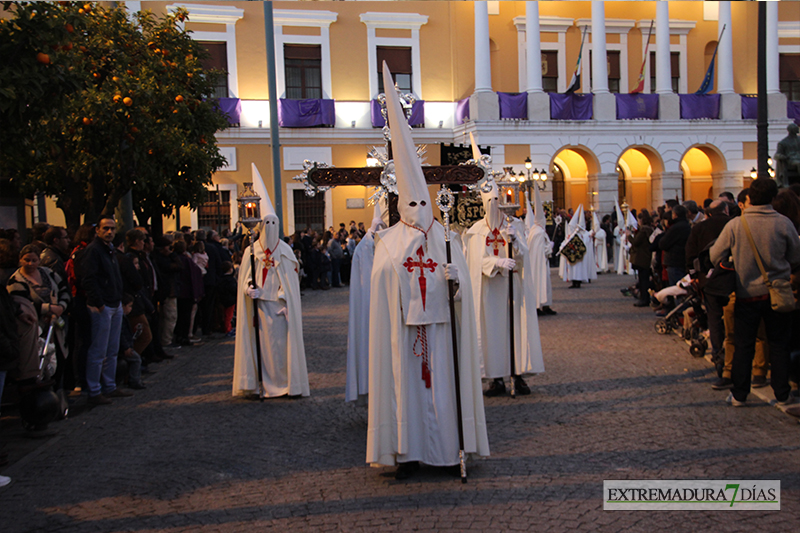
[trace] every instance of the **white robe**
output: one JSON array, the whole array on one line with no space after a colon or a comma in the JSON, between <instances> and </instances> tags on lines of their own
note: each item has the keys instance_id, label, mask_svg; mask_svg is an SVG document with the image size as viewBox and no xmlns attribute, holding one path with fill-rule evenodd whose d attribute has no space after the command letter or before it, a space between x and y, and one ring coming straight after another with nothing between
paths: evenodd
<instances>
[{"instance_id":1,"label":"white robe","mask_svg":"<svg viewBox=\"0 0 800 533\"><path fill-rule=\"evenodd\" d=\"M369 362L370 283L374 254L374 234L370 229L356 247L352 260L349 297L348 346L346 364L346 379L345 400L348 402L357 400L359 396L368 394Z\"/></svg>"},{"instance_id":2,"label":"white robe","mask_svg":"<svg viewBox=\"0 0 800 533\"><path fill-rule=\"evenodd\" d=\"M606 248L606 232L602 229L597 229L594 236L594 250L596 270L599 274L601 272L603 273L608 271L608 260Z\"/></svg>"},{"instance_id":3,"label":"white robe","mask_svg":"<svg viewBox=\"0 0 800 533\"><path fill-rule=\"evenodd\" d=\"M453 361L447 290L443 272L446 259L443 227L435 222L428 234L427 243L421 232L400 223L376 234L374 262L371 280L369 356L369 404L367 449L366 461L371 464L393 465L397 462L420 461L430 465L447 466L458 464L458 440ZM452 258L459 271L461 300L456 302L458 350L464 445L466 452L486 456L489 452L480 376L480 366L470 282L464 255L457 246L452 246ZM427 271L426 311L421 310L417 268L410 274L403 265L407 258L414 260L413 253L420 247L427 247L425 258L437 263L434 272ZM431 388L422 379L422 358L413 355L420 330L415 324L424 323L430 360Z\"/></svg>"},{"instance_id":4,"label":"white robe","mask_svg":"<svg viewBox=\"0 0 800 533\"><path fill-rule=\"evenodd\" d=\"M586 246L586 252L582 260L572 265L564 255L559 252L559 274L563 281L580 281L585 282L596 278L592 240L590 232L577 227L577 234ZM572 238L576 230L575 228L568 228L569 233L567 234L561 248L563 248Z\"/></svg>"},{"instance_id":5,"label":"white robe","mask_svg":"<svg viewBox=\"0 0 800 533\"><path fill-rule=\"evenodd\" d=\"M482 219L475 223L466 234L465 246L475 305L479 344L483 363L483 376L487 378L503 378L511 375L510 352L509 307L508 303L509 287L508 270L497 267L497 260L508 257L508 245L507 222L503 222L499 235L504 241L502 246L498 246L496 256L494 242L487 246L487 240L491 235L486 219ZM514 285L514 323L515 375L521 375L544 372L544 368L536 307L536 296L531 283L525 283L524 279L533 277L524 224L517 218L513 222L517 237L514 246L514 257L516 264L513 275Z\"/></svg>"},{"instance_id":6,"label":"white robe","mask_svg":"<svg viewBox=\"0 0 800 533\"><path fill-rule=\"evenodd\" d=\"M633 268L630 259L630 243L624 234L624 226L617 226L614 228L615 244L615 250L619 248L619 252L616 256L616 272L620 275L633 275Z\"/></svg>"},{"instance_id":7,"label":"white robe","mask_svg":"<svg viewBox=\"0 0 800 533\"><path fill-rule=\"evenodd\" d=\"M552 285L550 277L550 272L549 255L551 254L552 244L547 234L545 229L537 225L534 225L528 229L527 240L532 276L526 277L524 281L527 284L531 284L535 294L537 308L541 308L552 304Z\"/></svg>"},{"instance_id":8,"label":"white robe","mask_svg":"<svg viewBox=\"0 0 800 533\"><path fill-rule=\"evenodd\" d=\"M310 395L303 339L299 281L297 271L298 264L290 246L281 240L271 258L274 264L264 272L266 255L259 240L254 245L256 264L256 283L262 294L257 301L262 367L263 393L265 397ZM258 377L253 320L253 300L245 293L251 283L250 247L244 250L238 281L237 318L233 386L233 395L258 394ZM285 315L276 314L285 307Z\"/></svg>"}]
</instances>

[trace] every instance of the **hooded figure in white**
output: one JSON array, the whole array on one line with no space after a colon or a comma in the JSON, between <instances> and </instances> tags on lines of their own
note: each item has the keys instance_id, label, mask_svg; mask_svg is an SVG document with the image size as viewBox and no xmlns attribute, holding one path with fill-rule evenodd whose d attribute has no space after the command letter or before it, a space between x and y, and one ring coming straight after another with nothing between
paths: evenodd
<instances>
[{"instance_id":1,"label":"hooded figure in white","mask_svg":"<svg viewBox=\"0 0 800 533\"><path fill-rule=\"evenodd\" d=\"M374 254L374 233L388 227L389 215L387 201L382 197L375 205L373 218L370 228L356 247L352 260L349 299L348 344L346 364L346 378L345 401L350 402L368 394L369 319L370 285Z\"/></svg>"},{"instance_id":2,"label":"hooded figure in white","mask_svg":"<svg viewBox=\"0 0 800 533\"><path fill-rule=\"evenodd\" d=\"M617 225L614 229L614 251L616 270L617 274L622 275L633 275L633 267L630 261L630 251L631 245L627 229L626 218L623 215L617 199L615 197L615 210L617 217ZM630 222L630 216L627 221Z\"/></svg>"},{"instance_id":3,"label":"hooded figure in white","mask_svg":"<svg viewBox=\"0 0 800 533\"><path fill-rule=\"evenodd\" d=\"M550 306L552 302L552 286L550 276L550 268L549 259L552 254L552 244L546 231L546 219L538 187L534 187L534 193L535 213L526 197L527 211L526 217L528 254L532 276L525 277L525 283L532 285L535 294L537 310L541 310L541 314L553 315L557 313Z\"/></svg>"},{"instance_id":4,"label":"hooded figure in white","mask_svg":"<svg viewBox=\"0 0 800 533\"><path fill-rule=\"evenodd\" d=\"M464 452L488 457L489 451L481 389L480 365L471 288L465 259L459 247L452 246L452 264L447 264L443 226L434 221L430 196L405 117L395 93L390 72L384 62L383 71L388 115L397 178L399 223L375 234L375 250L371 281L369 355L369 400L367 462L376 465L399 465L396 478L405 478L416 469L420 461L433 466L453 466L459 464L459 443L447 278L460 282L456 313Z\"/></svg>"},{"instance_id":5,"label":"hooded figure in white","mask_svg":"<svg viewBox=\"0 0 800 533\"><path fill-rule=\"evenodd\" d=\"M596 272L603 273L608 271L608 259L606 249L606 231L601 226L597 214L593 210L592 215L592 228L594 243L594 253Z\"/></svg>"},{"instance_id":6,"label":"hooded figure in white","mask_svg":"<svg viewBox=\"0 0 800 533\"><path fill-rule=\"evenodd\" d=\"M512 375L510 360L510 320L514 321L515 366L513 379L516 392L520 394L530 394L530 389L521 376L544 371L536 308L536 298L532 285L523 283L523 277L532 277L524 224L521 220L514 218L509 222L499 208L499 189L492 180L490 192L481 192L485 214L484 218L474 223L465 236L465 248L473 291L478 329L478 337L483 363L483 376L494 380L485 393L489 397L504 394L506 390L503 378ZM509 274L514 276L514 316L509 318ZM508 243L513 245L513 258L508 257Z\"/></svg>"},{"instance_id":7,"label":"hooded figure in white","mask_svg":"<svg viewBox=\"0 0 800 533\"><path fill-rule=\"evenodd\" d=\"M255 255L255 287L252 286L252 272L249 247L244 250L238 279L237 318L233 387L233 396L259 394L264 397L293 396L310 396L302 329L302 321L298 272L299 266L291 247L279 238L279 221L257 169L253 164L254 188L261 198L263 220L259 227L258 239L251 245ZM259 391L257 356L255 333L253 326L254 302L258 311L258 327L260 335L260 350L262 365L262 390Z\"/></svg>"},{"instance_id":8,"label":"hooded figure in white","mask_svg":"<svg viewBox=\"0 0 800 533\"><path fill-rule=\"evenodd\" d=\"M591 233L585 229L585 217L582 203L578 208L567 226L566 236L559 251L560 255L559 270L559 274L564 281L571 281L573 285L569 288L580 288L582 282L589 281L596 278L596 274L594 262L593 242ZM582 242L585 247L585 252L582 258L572 264L562 252L575 237Z\"/></svg>"}]
</instances>

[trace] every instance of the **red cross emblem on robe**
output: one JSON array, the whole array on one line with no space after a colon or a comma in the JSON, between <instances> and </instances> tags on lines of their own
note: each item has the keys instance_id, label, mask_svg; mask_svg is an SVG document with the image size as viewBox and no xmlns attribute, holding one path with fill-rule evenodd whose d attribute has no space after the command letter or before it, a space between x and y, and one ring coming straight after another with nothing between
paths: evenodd
<instances>
[{"instance_id":1,"label":"red cross emblem on robe","mask_svg":"<svg viewBox=\"0 0 800 533\"><path fill-rule=\"evenodd\" d=\"M402 265L411 273L415 268L419 268L419 276L418 280L424 311L426 303L426 287L425 268L429 269L432 274L439 265L430 258L425 261L423 260L424 252L423 248L421 246L414 254L418 256L418 260L414 261L412 257L408 257Z\"/></svg>"},{"instance_id":2,"label":"red cross emblem on robe","mask_svg":"<svg viewBox=\"0 0 800 533\"><path fill-rule=\"evenodd\" d=\"M275 266L275 263L271 256L272 252L267 249L265 252L265 258L263 262L262 275L262 286L265 284L269 269Z\"/></svg>"},{"instance_id":3,"label":"red cross emblem on robe","mask_svg":"<svg viewBox=\"0 0 800 533\"><path fill-rule=\"evenodd\" d=\"M500 233L500 229L496 228L491 231L490 235L486 237L486 243L485 243L487 247L492 247L493 254L498 257L499 253L499 247L504 246L506 242Z\"/></svg>"}]
</instances>

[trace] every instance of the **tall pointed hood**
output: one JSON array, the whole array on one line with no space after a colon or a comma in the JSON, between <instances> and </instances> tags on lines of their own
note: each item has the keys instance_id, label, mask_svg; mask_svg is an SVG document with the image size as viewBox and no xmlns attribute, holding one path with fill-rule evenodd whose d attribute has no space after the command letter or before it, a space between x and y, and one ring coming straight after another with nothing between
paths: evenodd
<instances>
[{"instance_id":1,"label":"tall pointed hood","mask_svg":"<svg viewBox=\"0 0 800 533\"><path fill-rule=\"evenodd\" d=\"M253 186L254 190L260 197L260 207L262 219L259 239L264 248L273 251L276 249L280 235L280 222L262 178L255 164L251 163Z\"/></svg>"},{"instance_id":2,"label":"tall pointed hood","mask_svg":"<svg viewBox=\"0 0 800 533\"><path fill-rule=\"evenodd\" d=\"M371 222L370 229L373 233L381 229L389 227L388 226L389 219L388 204L384 195L375 202L374 207L373 218Z\"/></svg>"},{"instance_id":3,"label":"tall pointed hood","mask_svg":"<svg viewBox=\"0 0 800 533\"><path fill-rule=\"evenodd\" d=\"M594 210L592 213L592 231L596 232L601 229L599 219L596 212Z\"/></svg>"},{"instance_id":4,"label":"tall pointed hood","mask_svg":"<svg viewBox=\"0 0 800 533\"><path fill-rule=\"evenodd\" d=\"M535 216L529 200L526 194L526 211L525 224L527 229L530 230L535 224Z\"/></svg>"},{"instance_id":5,"label":"tall pointed hood","mask_svg":"<svg viewBox=\"0 0 800 533\"><path fill-rule=\"evenodd\" d=\"M391 74L385 61L382 66L387 109L387 116L392 139L393 158L397 182L398 198L398 209L402 221L426 231L430 228L433 222L433 213L430 196L421 166L406 118L395 90Z\"/></svg>"},{"instance_id":6,"label":"tall pointed hood","mask_svg":"<svg viewBox=\"0 0 800 533\"><path fill-rule=\"evenodd\" d=\"M534 192L535 216L534 220L535 224L542 228L542 229L546 229L546 219L540 192L538 188L538 185L534 184L533 188Z\"/></svg>"},{"instance_id":7,"label":"tall pointed hood","mask_svg":"<svg viewBox=\"0 0 800 533\"><path fill-rule=\"evenodd\" d=\"M585 229L585 225L583 205L580 204L569 223L569 228L570 232L574 231L576 228Z\"/></svg>"},{"instance_id":8,"label":"tall pointed hood","mask_svg":"<svg viewBox=\"0 0 800 533\"><path fill-rule=\"evenodd\" d=\"M480 151L479 147L476 143L472 132L469 133L470 139L472 152L472 156L474 160L479 161L482 155Z\"/></svg>"},{"instance_id":9,"label":"tall pointed hood","mask_svg":"<svg viewBox=\"0 0 800 533\"><path fill-rule=\"evenodd\" d=\"M627 223L629 227L635 230L638 229L638 222L636 218L630 210L627 215Z\"/></svg>"},{"instance_id":10,"label":"tall pointed hood","mask_svg":"<svg viewBox=\"0 0 800 533\"><path fill-rule=\"evenodd\" d=\"M504 219L504 216L500 209L499 189L496 183L492 180L490 183L491 189L487 192L485 192L481 189L480 193L485 213L485 220L491 230L496 229L501 227Z\"/></svg>"}]
</instances>

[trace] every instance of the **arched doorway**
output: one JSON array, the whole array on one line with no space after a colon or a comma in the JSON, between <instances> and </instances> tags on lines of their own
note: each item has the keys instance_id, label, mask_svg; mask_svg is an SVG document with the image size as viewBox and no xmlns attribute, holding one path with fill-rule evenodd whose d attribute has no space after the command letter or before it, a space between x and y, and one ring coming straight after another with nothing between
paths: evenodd
<instances>
[{"instance_id":1,"label":"arched doorway","mask_svg":"<svg viewBox=\"0 0 800 533\"><path fill-rule=\"evenodd\" d=\"M726 162L715 146L709 145L695 145L688 149L681 160L681 169L683 173L683 200L694 200L701 207L705 199L714 197L713 193L714 173L726 170Z\"/></svg>"},{"instance_id":2,"label":"arched doorway","mask_svg":"<svg viewBox=\"0 0 800 533\"><path fill-rule=\"evenodd\" d=\"M589 181L589 176L599 173L599 165L593 153L587 148L583 146L571 146L557 152L550 165L550 173L554 178L554 203L556 207L562 207L567 210L571 209L576 210L582 203L587 210L591 204L591 194L596 191L590 190ZM560 198L556 198L556 183L555 179L559 179L563 184L563 192L559 193ZM555 178L558 172L560 178Z\"/></svg>"},{"instance_id":3,"label":"arched doorway","mask_svg":"<svg viewBox=\"0 0 800 533\"><path fill-rule=\"evenodd\" d=\"M663 163L659 154L649 146L640 145L628 147L618 159L616 168L619 175L618 190L618 200L621 205L624 201L637 210L653 208L653 197L652 174L663 172Z\"/></svg>"}]
</instances>

